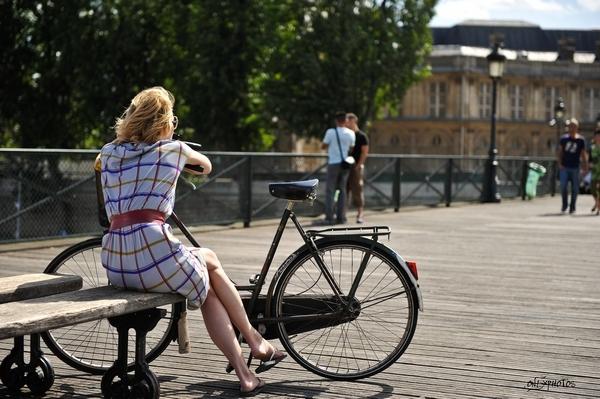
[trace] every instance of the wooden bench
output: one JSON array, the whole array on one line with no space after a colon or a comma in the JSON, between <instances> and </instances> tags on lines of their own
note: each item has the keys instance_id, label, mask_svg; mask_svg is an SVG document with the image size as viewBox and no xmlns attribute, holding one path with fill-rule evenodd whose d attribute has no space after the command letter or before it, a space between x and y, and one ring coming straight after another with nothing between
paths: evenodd
<instances>
[{"instance_id":1,"label":"wooden bench","mask_svg":"<svg viewBox=\"0 0 600 399\"><path fill-rule=\"evenodd\" d=\"M10 302L0 304L0 339L15 337L15 347L3 362L0 371L3 383L11 390L18 390L26 383L35 394L43 394L53 385L53 369L39 349L39 337L38 333L60 327L106 318L118 330L118 355L114 364L103 376L101 386L104 397L109 398L127 397L158 398L160 393L158 380L145 361L145 344L146 334L154 328L165 312L157 307L186 301L184 297L176 294L143 293L123 290L108 286L72 291L73 287L63 292L45 296L33 295L32 290L40 291L37 282L28 282L26 288L19 286L11 294L8 283L4 293L0 288L0 297L12 298ZM128 374L127 354L130 328L136 332L135 364L132 376ZM23 348L23 335L32 334L32 360L28 366L22 362Z\"/></svg>"},{"instance_id":2,"label":"wooden bench","mask_svg":"<svg viewBox=\"0 0 600 399\"><path fill-rule=\"evenodd\" d=\"M40 336L36 333L27 331L22 333L8 334L2 336L2 338L14 337L14 345L11 351L0 364L0 379L12 392L19 389L26 383L34 394L41 394L47 391L52 385L54 381L54 374L51 364L41 351L40 344ZM82 286L82 278L77 276L38 274L27 274L0 278L0 324L12 322L15 314L9 309L21 300L28 300L65 292L79 290ZM24 334L31 334L31 341L30 360L28 364L24 360Z\"/></svg>"}]
</instances>

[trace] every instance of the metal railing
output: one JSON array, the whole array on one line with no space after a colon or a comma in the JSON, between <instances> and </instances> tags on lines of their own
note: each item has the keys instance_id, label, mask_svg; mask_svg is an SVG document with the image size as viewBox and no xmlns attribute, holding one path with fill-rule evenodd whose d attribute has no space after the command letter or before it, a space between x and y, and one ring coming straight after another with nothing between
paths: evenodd
<instances>
[{"instance_id":1,"label":"metal railing","mask_svg":"<svg viewBox=\"0 0 600 399\"><path fill-rule=\"evenodd\" d=\"M1 149L0 154L0 242L99 233L103 230L98 224L93 165L97 150L51 150ZM323 213L327 156L319 154L215 152L206 152L213 164L213 173L209 176L186 176L199 189L193 190L188 184L178 184L176 212L188 224L226 224L241 221L248 227L253 220L279 217L286 202L270 197L267 187L269 182L318 178L321 182L318 199L312 204L301 204L296 209L300 215L315 216ZM417 205L449 205L456 201L478 201L481 194L484 164L487 158L483 156L387 155L371 154L367 160L365 176L365 197L367 209L379 209L392 208L397 211L404 206ZM555 163L553 158L499 157L498 175L500 192L503 198L523 197L528 163L534 161L546 167L548 172L538 184L538 196L554 192Z\"/></svg>"}]
</instances>

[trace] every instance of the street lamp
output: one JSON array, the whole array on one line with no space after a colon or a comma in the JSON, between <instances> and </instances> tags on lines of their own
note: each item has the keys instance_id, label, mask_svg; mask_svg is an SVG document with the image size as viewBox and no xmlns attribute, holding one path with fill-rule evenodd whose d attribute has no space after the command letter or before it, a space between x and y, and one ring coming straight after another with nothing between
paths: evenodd
<instances>
[{"instance_id":1,"label":"street lamp","mask_svg":"<svg viewBox=\"0 0 600 399\"><path fill-rule=\"evenodd\" d=\"M563 129L564 131L563 125L564 117L566 109L563 98L559 97L556 102L554 109L554 118L550 122L550 126L556 125L556 152L560 144L560 139ZM556 162L553 164L551 188L550 187L551 196L554 196L556 192L556 181L558 178L558 168Z\"/></svg>"},{"instance_id":2,"label":"street lamp","mask_svg":"<svg viewBox=\"0 0 600 399\"><path fill-rule=\"evenodd\" d=\"M562 131L562 125L564 118L566 108L565 107L564 101L562 97L559 97L554 108L554 120L556 124L557 128L557 138L556 142L558 146Z\"/></svg>"},{"instance_id":3,"label":"street lamp","mask_svg":"<svg viewBox=\"0 0 600 399\"><path fill-rule=\"evenodd\" d=\"M497 165L496 130L496 126L497 114L496 116L497 86L498 80L502 79L506 57L498 52L502 43L495 42L491 53L487 57L489 71L489 75L492 80L492 98L491 121L491 134L489 151L484 173L483 189L482 191L481 202L500 202L501 198L497 186Z\"/></svg>"}]
</instances>

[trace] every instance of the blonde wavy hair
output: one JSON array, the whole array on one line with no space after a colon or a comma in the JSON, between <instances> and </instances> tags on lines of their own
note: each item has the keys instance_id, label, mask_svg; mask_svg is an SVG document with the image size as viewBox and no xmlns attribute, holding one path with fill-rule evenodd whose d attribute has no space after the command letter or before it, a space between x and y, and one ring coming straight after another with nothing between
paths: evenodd
<instances>
[{"instance_id":1,"label":"blonde wavy hair","mask_svg":"<svg viewBox=\"0 0 600 399\"><path fill-rule=\"evenodd\" d=\"M162 87L157 86L143 90L133 98L130 105L121 116L117 119L114 127L116 132L116 137L115 142L119 143L128 142L138 143L143 142L150 144L160 140L164 133L170 128L173 121L173 108L175 101L174 96L167 90Z\"/></svg>"}]
</instances>

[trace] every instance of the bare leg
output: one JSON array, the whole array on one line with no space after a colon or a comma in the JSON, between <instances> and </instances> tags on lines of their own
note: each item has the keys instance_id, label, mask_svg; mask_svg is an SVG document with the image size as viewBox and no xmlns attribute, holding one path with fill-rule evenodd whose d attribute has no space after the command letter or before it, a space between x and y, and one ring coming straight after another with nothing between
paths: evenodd
<instances>
[{"instance_id":1,"label":"bare leg","mask_svg":"<svg viewBox=\"0 0 600 399\"><path fill-rule=\"evenodd\" d=\"M362 220L363 218L364 207L360 206L362 207L358 207L357 218L358 220Z\"/></svg>"},{"instance_id":2,"label":"bare leg","mask_svg":"<svg viewBox=\"0 0 600 399\"><path fill-rule=\"evenodd\" d=\"M211 288L206 299L201 308L206 327L212 340L223 353L234 368L237 375L240 381L240 387L241 391L249 391L255 388L260 382L252 373L248 368L242 354L242 350L239 344L227 312L217 296Z\"/></svg>"},{"instance_id":3,"label":"bare leg","mask_svg":"<svg viewBox=\"0 0 600 399\"><path fill-rule=\"evenodd\" d=\"M223 269L219 260L214 252L207 248L201 248L200 250L203 257L206 262L210 280L211 287L225 309L232 323L236 326L243 336L250 347L253 355L258 358L262 359L271 354L274 349L272 345L262 338L262 337L252 326L249 321L239 294L237 290Z\"/></svg>"}]
</instances>

